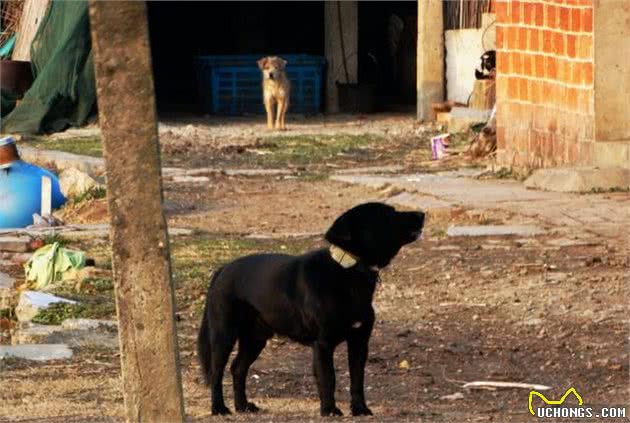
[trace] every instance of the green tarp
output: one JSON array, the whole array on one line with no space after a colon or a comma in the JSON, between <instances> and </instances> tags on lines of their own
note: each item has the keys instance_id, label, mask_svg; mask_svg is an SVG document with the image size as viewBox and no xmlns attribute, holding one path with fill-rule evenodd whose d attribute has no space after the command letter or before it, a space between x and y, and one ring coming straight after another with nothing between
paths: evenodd
<instances>
[{"instance_id":1,"label":"green tarp","mask_svg":"<svg viewBox=\"0 0 630 423\"><path fill-rule=\"evenodd\" d=\"M70 126L79 126L85 124L88 118L95 109L96 93L94 71L91 47L88 7L88 1L60 1L52 1L50 8L43 19L31 47L31 58L35 82L12 112L2 119L1 127L3 133L46 133L60 131ZM3 106L5 101L3 94Z\"/></svg>"}]
</instances>

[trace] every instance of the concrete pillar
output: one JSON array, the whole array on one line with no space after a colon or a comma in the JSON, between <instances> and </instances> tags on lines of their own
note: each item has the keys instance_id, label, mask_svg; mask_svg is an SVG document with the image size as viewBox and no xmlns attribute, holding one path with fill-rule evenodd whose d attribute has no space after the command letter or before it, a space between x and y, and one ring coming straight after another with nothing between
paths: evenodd
<instances>
[{"instance_id":1,"label":"concrete pillar","mask_svg":"<svg viewBox=\"0 0 630 423\"><path fill-rule=\"evenodd\" d=\"M89 3L100 127L102 131L107 179L107 195L111 226L112 258L121 350L124 401L127 422L182 422L184 417L183 401L177 342L174 320L174 299L171 277L169 245L166 222L162 210L161 167L159 153L156 112L147 19L145 2L119 2L114 6L108 2L94 0Z\"/></svg>"},{"instance_id":2,"label":"concrete pillar","mask_svg":"<svg viewBox=\"0 0 630 423\"><path fill-rule=\"evenodd\" d=\"M358 1L325 1L325 54L328 66L325 95L327 112L339 112L338 93L336 82L345 83L357 83L358 75ZM342 43L345 53L347 66L344 68L343 62ZM340 35L339 17L341 14L341 29L343 33L343 39ZM346 68L347 72L348 80L346 80Z\"/></svg>"},{"instance_id":3,"label":"concrete pillar","mask_svg":"<svg viewBox=\"0 0 630 423\"><path fill-rule=\"evenodd\" d=\"M444 100L444 41L442 0L418 0L418 31L417 54L417 116L419 120L428 120L432 116L431 103Z\"/></svg>"},{"instance_id":4,"label":"concrete pillar","mask_svg":"<svg viewBox=\"0 0 630 423\"><path fill-rule=\"evenodd\" d=\"M594 77L596 132L595 141L617 141L621 140L630 141L630 122L628 93L630 93L630 2L625 0L594 1Z\"/></svg>"}]
</instances>

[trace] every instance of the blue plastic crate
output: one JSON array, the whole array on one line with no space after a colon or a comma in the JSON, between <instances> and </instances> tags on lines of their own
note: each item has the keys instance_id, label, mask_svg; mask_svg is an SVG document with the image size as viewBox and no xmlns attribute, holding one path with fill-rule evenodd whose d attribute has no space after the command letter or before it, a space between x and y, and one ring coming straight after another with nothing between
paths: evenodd
<instances>
[{"instance_id":1,"label":"blue plastic crate","mask_svg":"<svg viewBox=\"0 0 630 423\"><path fill-rule=\"evenodd\" d=\"M262 98L261 73L256 62L264 55L215 55L213 56L197 56L196 63L200 94L204 111L208 113L230 115L261 114L265 112ZM288 113L313 114L320 112L322 99L322 88L323 72L325 61L324 57L309 55L278 55L288 61L286 70L291 83L291 95Z\"/></svg>"}]
</instances>

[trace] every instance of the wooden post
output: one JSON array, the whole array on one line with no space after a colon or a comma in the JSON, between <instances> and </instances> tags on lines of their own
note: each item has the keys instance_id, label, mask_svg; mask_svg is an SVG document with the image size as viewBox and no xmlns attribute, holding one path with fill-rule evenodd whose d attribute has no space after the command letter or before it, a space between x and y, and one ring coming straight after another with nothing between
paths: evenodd
<instances>
[{"instance_id":1,"label":"wooden post","mask_svg":"<svg viewBox=\"0 0 630 423\"><path fill-rule=\"evenodd\" d=\"M12 60L30 61L31 45L41 22L47 11L50 4L50 0L25 0L24 7L20 21L15 44L12 55Z\"/></svg>"},{"instance_id":2,"label":"wooden post","mask_svg":"<svg viewBox=\"0 0 630 423\"><path fill-rule=\"evenodd\" d=\"M159 153L155 103L146 9L145 2L128 1L112 3L92 0L89 5L96 78L99 118L103 139L108 188L107 195L111 226L112 258L121 349L122 370L126 417L128 422L183 422L184 414L179 359L174 318L174 298L171 280L169 245L166 222L162 210L161 167Z\"/></svg>"}]
</instances>

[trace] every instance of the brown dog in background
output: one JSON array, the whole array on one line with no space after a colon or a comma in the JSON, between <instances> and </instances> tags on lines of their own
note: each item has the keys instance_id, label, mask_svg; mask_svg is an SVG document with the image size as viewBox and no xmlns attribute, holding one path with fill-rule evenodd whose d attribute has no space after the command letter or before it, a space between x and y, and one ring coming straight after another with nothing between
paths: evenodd
<instances>
[{"instance_id":1,"label":"brown dog in background","mask_svg":"<svg viewBox=\"0 0 630 423\"><path fill-rule=\"evenodd\" d=\"M259 59L257 63L263 74L263 80L262 84L263 92L263 99L267 116L267 125L269 129L274 129L274 105L278 105L275 118L275 129L286 130L285 121L286 113L289 105L290 87L290 83L285 70L287 61L277 56L269 56Z\"/></svg>"}]
</instances>

